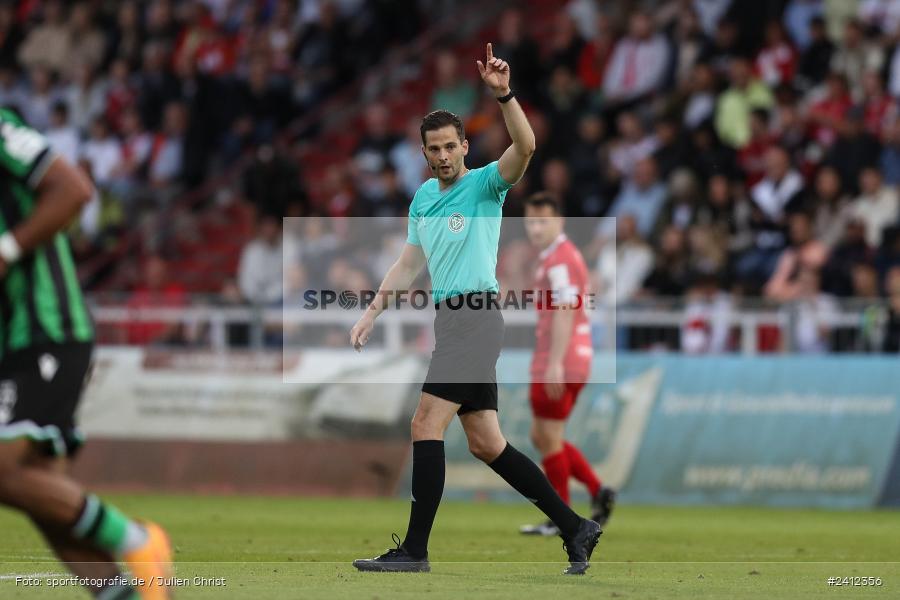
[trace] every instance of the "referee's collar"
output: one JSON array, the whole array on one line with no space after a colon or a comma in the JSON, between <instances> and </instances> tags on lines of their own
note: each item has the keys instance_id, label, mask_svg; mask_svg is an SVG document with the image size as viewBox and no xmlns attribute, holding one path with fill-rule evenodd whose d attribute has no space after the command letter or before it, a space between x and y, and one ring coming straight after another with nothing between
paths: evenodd
<instances>
[{"instance_id":1,"label":"referee's collar","mask_svg":"<svg viewBox=\"0 0 900 600\"><path fill-rule=\"evenodd\" d=\"M540 252L539 257L540 261L544 259L557 249L558 246L567 240L565 233L560 233L558 237L546 248Z\"/></svg>"}]
</instances>

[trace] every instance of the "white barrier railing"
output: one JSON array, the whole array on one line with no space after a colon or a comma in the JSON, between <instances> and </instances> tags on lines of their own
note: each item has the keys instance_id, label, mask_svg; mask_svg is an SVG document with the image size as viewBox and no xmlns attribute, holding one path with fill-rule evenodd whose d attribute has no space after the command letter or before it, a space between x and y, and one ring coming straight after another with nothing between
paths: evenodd
<instances>
[{"instance_id":1,"label":"white barrier railing","mask_svg":"<svg viewBox=\"0 0 900 600\"><path fill-rule=\"evenodd\" d=\"M174 308L146 308L94 305L91 312L99 326L125 326L137 323L163 323L167 324L206 325L208 329L207 342L212 348L224 351L228 345L226 330L231 324L244 324L249 327L251 347L262 347L266 329L285 326L308 325L322 326L333 325L349 329L359 317L359 311L319 311L294 308L216 307L206 306L190 306ZM594 323L605 325L603 340L594 340L597 346L605 350L615 350L615 328L624 327L647 329L680 329L685 323L685 310L635 307L620 307L614 311L596 312ZM756 310L735 310L721 317L727 326L740 332L740 352L748 356L758 352L758 332L761 327L774 327L788 334L791 320L790 312L783 310L760 309ZM429 310L402 309L385 311L378 319L378 326L384 330L383 345L389 349L398 350L403 347L403 328L407 326L431 327L433 312ZM832 328L857 328L861 321L860 311L847 311L830 313L828 325ZM504 319L508 327L533 326L536 321L536 313L532 310L504 310ZM785 350L791 349L789 336ZM611 327L614 315L615 327Z\"/></svg>"}]
</instances>

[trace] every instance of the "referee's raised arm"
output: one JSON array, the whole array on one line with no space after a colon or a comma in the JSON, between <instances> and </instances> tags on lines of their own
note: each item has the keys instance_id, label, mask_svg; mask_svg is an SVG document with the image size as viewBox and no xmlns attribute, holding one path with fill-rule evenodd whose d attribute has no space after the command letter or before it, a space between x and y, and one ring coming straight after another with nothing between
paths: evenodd
<instances>
[{"instance_id":1,"label":"referee's raised arm","mask_svg":"<svg viewBox=\"0 0 900 600\"><path fill-rule=\"evenodd\" d=\"M515 97L509 86L510 78L510 67L506 61L493 56L492 43L486 43L486 62L476 61L480 75L485 83L492 91L500 104L506 127L513 142L499 159L498 170L503 179L512 185L521 179L536 148L535 136L524 112Z\"/></svg>"}]
</instances>

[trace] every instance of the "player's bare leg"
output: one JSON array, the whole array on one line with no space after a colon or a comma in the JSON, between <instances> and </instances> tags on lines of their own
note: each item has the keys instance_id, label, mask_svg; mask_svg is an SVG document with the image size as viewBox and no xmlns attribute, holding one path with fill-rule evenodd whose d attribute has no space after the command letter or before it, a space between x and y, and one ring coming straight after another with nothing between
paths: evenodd
<instances>
[{"instance_id":1,"label":"player's bare leg","mask_svg":"<svg viewBox=\"0 0 900 600\"><path fill-rule=\"evenodd\" d=\"M29 438L24 438L0 444L0 502L26 513L37 525L62 560L78 575L103 576L113 577L119 573L114 557L119 557L127 562L132 573L148 582L140 591L140 597L152 599L169 597L166 586L157 585L154 577L171 575L171 553L167 539L160 539L158 526L151 524L143 526L129 520L112 507L102 504L96 497L86 494L78 484L64 473L65 463L60 460L44 459ZM135 598L137 593L124 585L118 590L92 590L98 597Z\"/></svg>"}]
</instances>

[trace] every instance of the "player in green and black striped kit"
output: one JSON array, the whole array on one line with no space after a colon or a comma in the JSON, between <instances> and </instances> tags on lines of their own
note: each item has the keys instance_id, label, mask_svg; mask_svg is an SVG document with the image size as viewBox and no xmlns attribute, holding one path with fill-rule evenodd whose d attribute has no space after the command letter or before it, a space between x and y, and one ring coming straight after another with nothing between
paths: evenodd
<instances>
[{"instance_id":1,"label":"player in green and black striped kit","mask_svg":"<svg viewBox=\"0 0 900 600\"><path fill-rule=\"evenodd\" d=\"M92 197L93 190L85 175L52 152L44 136L27 126L13 111L0 109L0 502L24 512L41 531L60 559L77 575L93 579L90 592L102 599L165 598L168 590L156 585L136 589L119 576L118 559L126 562L134 575L145 580L158 576L168 576L171 570L169 544L163 531L155 524L137 523L85 491L65 473L67 460L83 442L73 419L91 359L94 331L76 274L75 267L63 229Z\"/></svg>"}]
</instances>

